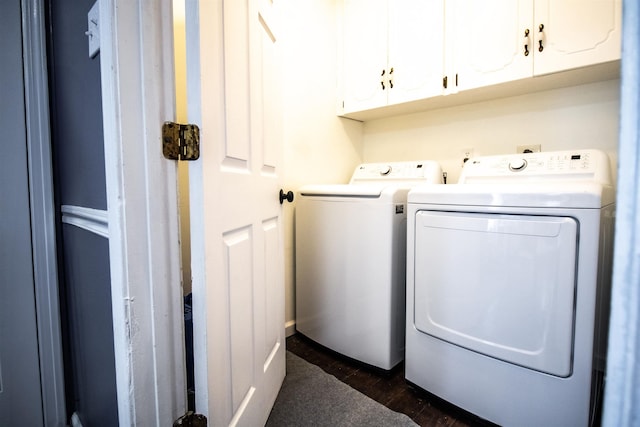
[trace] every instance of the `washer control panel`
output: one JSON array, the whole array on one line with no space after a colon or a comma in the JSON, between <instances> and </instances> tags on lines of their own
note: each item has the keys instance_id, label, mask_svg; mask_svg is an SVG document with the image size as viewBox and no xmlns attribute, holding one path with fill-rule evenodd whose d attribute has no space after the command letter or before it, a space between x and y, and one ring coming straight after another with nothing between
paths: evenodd
<instances>
[{"instance_id":1,"label":"washer control panel","mask_svg":"<svg viewBox=\"0 0 640 427\"><path fill-rule=\"evenodd\" d=\"M350 184L381 182L396 182L405 181L409 182L438 183L442 182L442 171L438 162L429 160L423 161L394 162L382 163L367 163L359 165L355 170L351 179Z\"/></svg>"},{"instance_id":2,"label":"washer control panel","mask_svg":"<svg viewBox=\"0 0 640 427\"><path fill-rule=\"evenodd\" d=\"M576 151L565 151L530 153L495 156L475 157L466 162L463 168L459 183L485 182L494 180L505 181L511 178L515 179L542 180L553 179L592 180L604 183L611 183L609 159L604 152L597 150L578 150Z\"/></svg>"}]
</instances>

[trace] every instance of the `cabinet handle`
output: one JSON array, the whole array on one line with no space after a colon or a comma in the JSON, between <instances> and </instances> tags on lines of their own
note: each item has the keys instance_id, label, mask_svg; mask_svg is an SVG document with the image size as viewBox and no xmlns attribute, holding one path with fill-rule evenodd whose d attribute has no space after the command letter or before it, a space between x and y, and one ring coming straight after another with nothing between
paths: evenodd
<instances>
[{"instance_id":1,"label":"cabinet handle","mask_svg":"<svg viewBox=\"0 0 640 427\"><path fill-rule=\"evenodd\" d=\"M382 90L385 90L384 78L382 78L381 81L380 80ZM384 68L381 73L381 77L385 77L384 76L386 72L386 71Z\"/></svg>"},{"instance_id":2,"label":"cabinet handle","mask_svg":"<svg viewBox=\"0 0 640 427\"><path fill-rule=\"evenodd\" d=\"M391 90L393 88L393 84L392 75L394 71L394 69L395 68L391 67L389 73L389 86Z\"/></svg>"},{"instance_id":3,"label":"cabinet handle","mask_svg":"<svg viewBox=\"0 0 640 427\"><path fill-rule=\"evenodd\" d=\"M544 35L544 31L543 33L544 27L544 26L545 25L541 24L539 26L539 49L538 47L539 52L542 52L544 49L543 43Z\"/></svg>"},{"instance_id":4,"label":"cabinet handle","mask_svg":"<svg viewBox=\"0 0 640 427\"><path fill-rule=\"evenodd\" d=\"M525 29L524 36L524 55L527 56L529 55L529 49L528 47L530 42L530 38L529 37L530 31L529 29Z\"/></svg>"},{"instance_id":5,"label":"cabinet handle","mask_svg":"<svg viewBox=\"0 0 640 427\"><path fill-rule=\"evenodd\" d=\"M444 89L447 89L448 83L448 78L449 77L445 76L443 78L443 85Z\"/></svg>"}]
</instances>

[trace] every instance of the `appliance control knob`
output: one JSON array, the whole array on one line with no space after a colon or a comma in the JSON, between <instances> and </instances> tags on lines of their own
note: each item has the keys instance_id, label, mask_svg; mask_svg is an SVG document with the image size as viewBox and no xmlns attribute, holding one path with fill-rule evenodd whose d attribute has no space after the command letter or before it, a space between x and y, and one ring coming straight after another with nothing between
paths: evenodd
<instances>
[{"instance_id":1,"label":"appliance control knob","mask_svg":"<svg viewBox=\"0 0 640 427\"><path fill-rule=\"evenodd\" d=\"M390 165L383 165L385 166L381 166L379 171L380 175L384 176L389 174L391 172L392 168Z\"/></svg>"},{"instance_id":2,"label":"appliance control knob","mask_svg":"<svg viewBox=\"0 0 640 427\"><path fill-rule=\"evenodd\" d=\"M524 159L520 159L512 161L509 164L509 169L512 171L520 171L524 169L527 165L527 161Z\"/></svg>"}]
</instances>

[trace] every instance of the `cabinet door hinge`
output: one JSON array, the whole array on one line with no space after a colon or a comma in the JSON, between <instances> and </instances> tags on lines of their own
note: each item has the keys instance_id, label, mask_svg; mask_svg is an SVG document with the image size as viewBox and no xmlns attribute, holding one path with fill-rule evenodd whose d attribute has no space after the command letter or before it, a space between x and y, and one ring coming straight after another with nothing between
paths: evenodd
<instances>
[{"instance_id":1,"label":"cabinet door hinge","mask_svg":"<svg viewBox=\"0 0 640 427\"><path fill-rule=\"evenodd\" d=\"M172 122L165 122L162 127L162 136L163 154L165 158L173 160L197 160L200 154L199 147L199 129L197 125L187 124L185 125Z\"/></svg>"},{"instance_id":2,"label":"cabinet door hinge","mask_svg":"<svg viewBox=\"0 0 640 427\"><path fill-rule=\"evenodd\" d=\"M204 415L196 414L189 410L186 414L174 421L173 427L207 427L207 419Z\"/></svg>"}]
</instances>

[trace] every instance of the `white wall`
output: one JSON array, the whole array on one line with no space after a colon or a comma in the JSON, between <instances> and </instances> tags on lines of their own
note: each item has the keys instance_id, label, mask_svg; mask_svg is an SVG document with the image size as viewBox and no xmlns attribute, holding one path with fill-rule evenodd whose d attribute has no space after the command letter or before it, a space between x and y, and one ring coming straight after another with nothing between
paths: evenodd
<instances>
[{"instance_id":1,"label":"white wall","mask_svg":"<svg viewBox=\"0 0 640 427\"><path fill-rule=\"evenodd\" d=\"M362 123L336 117L336 78L337 74L336 51L338 31L336 25L337 13L335 1L319 0L282 0L282 21L284 64L282 73L284 92L284 188L295 192L301 185L323 183L345 183L349 180L355 166L362 162ZM295 300L294 229L295 199L293 204L285 204L284 218L285 226L285 251L286 319L289 334L295 317Z\"/></svg>"},{"instance_id":2,"label":"white wall","mask_svg":"<svg viewBox=\"0 0 640 427\"><path fill-rule=\"evenodd\" d=\"M175 59L174 70L176 93L176 121L180 123L188 123L187 107L186 56L185 11L184 0L173 0L174 46L174 53ZM189 189L189 162L178 162L178 189L180 224L180 230L182 281L184 295L191 293L191 265L190 232Z\"/></svg>"},{"instance_id":3,"label":"white wall","mask_svg":"<svg viewBox=\"0 0 640 427\"><path fill-rule=\"evenodd\" d=\"M615 180L617 156L619 111L619 79L535 93L531 94L371 121L364 124L364 162L412 160L410 159L432 159L440 161L444 171L448 172L448 183L456 183L460 174L464 148L474 148L474 155L486 155L516 153L516 145L531 144L540 144L543 151L585 148L595 148L603 150L609 155Z\"/></svg>"}]
</instances>

